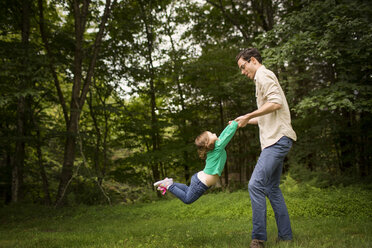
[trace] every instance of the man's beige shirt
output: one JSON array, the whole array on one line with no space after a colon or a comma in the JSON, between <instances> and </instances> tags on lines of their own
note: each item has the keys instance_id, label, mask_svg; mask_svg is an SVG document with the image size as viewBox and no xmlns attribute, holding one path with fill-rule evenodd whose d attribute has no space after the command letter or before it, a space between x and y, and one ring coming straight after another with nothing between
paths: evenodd
<instances>
[{"instance_id":1,"label":"man's beige shirt","mask_svg":"<svg viewBox=\"0 0 372 248\"><path fill-rule=\"evenodd\" d=\"M258 117L258 121L260 136L261 150L276 143L281 137L286 136L295 141L297 139L296 134L292 128L289 107L286 98L277 78L273 72L265 68L265 66L261 65L256 72L254 79L256 87L256 97L258 109L267 102L277 103L283 105L280 109L265 115Z\"/></svg>"}]
</instances>

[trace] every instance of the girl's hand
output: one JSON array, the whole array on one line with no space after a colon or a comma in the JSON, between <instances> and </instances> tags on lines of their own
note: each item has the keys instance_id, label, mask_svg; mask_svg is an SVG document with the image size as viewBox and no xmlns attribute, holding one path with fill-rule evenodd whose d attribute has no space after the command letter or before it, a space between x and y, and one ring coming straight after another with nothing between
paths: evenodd
<instances>
[{"instance_id":1,"label":"girl's hand","mask_svg":"<svg viewBox=\"0 0 372 248\"><path fill-rule=\"evenodd\" d=\"M230 125L234 120L231 120L227 123ZM239 128L239 124L238 127L236 128Z\"/></svg>"},{"instance_id":2,"label":"girl's hand","mask_svg":"<svg viewBox=\"0 0 372 248\"><path fill-rule=\"evenodd\" d=\"M227 123L229 123L229 125L234 121L236 121L236 118L235 120L231 120ZM239 126L238 124L237 128L241 127Z\"/></svg>"}]
</instances>

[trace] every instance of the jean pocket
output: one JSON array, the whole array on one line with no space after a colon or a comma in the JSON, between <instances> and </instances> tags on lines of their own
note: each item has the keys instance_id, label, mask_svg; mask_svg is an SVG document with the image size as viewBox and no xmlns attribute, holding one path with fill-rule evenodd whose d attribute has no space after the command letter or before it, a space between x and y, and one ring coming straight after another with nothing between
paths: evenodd
<instances>
[{"instance_id":1,"label":"jean pocket","mask_svg":"<svg viewBox=\"0 0 372 248\"><path fill-rule=\"evenodd\" d=\"M285 136L284 136L276 143L278 144L285 147L290 148L291 148L293 143L292 139L289 138Z\"/></svg>"}]
</instances>

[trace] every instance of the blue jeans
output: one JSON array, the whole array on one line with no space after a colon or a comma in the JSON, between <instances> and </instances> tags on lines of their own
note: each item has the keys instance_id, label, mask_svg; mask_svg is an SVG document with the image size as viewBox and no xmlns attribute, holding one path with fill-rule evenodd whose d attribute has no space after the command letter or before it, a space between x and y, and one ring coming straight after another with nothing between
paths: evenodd
<instances>
[{"instance_id":1,"label":"blue jeans","mask_svg":"<svg viewBox=\"0 0 372 248\"><path fill-rule=\"evenodd\" d=\"M290 138L283 136L277 143L262 150L261 154L258 160L248 185L248 188L251 200L252 208L252 218L253 224L252 239L267 240L266 221L266 195L269 199L274 212L278 230L278 238L284 240L292 240L292 231L288 211L281 191L279 187L280 179L282 173L283 161L290 149L293 142Z\"/></svg>"},{"instance_id":2,"label":"blue jeans","mask_svg":"<svg viewBox=\"0 0 372 248\"><path fill-rule=\"evenodd\" d=\"M186 204L190 204L197 200L201 195L203 195L206 190L208 190L208 186L207 186L199 180L196 173L192 176L190 185L188 186L184 184L178 183L173 183L170 187L169 185L168 191L169 191Z\"/></svg>"}]
</instances>

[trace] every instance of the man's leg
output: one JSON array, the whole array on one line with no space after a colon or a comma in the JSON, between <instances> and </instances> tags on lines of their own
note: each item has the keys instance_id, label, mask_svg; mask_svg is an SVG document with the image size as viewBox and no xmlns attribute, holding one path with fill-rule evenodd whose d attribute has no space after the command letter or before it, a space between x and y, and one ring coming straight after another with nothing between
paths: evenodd
<instances>
[{"instance_id":1,"label":"man's leg","mask_svg":"<svg viewBox=\"0 0 372 248\"><path fill-rule=\"evenodd\" d=\"M288 138L284 137L273 145L264 149L261 153L254 170L248 185L252 207L252 220L253 222L252 239L267 240L266 223L266 196L270 193L274 181L279 183L283 160L285 156L288 152L293 142ZM279 180L277 175L278 171L280 171ZM281 202L278 206L282 206Z\"/></svg>"},{"instance_id":2,"label":"man's leg","mask_svg":"<svg viewBox=\"0 0 372 248\"><path fill-rule=\"evenodd\" d=\"M266 196L264 184L265 180L265 176L266 174L264 169L266 153L265 148L261 153L253 172L250 180L248 186L251 201L252 209L252 220L253 224L252 235L252 239L262 240L267 241L266 222Z\"/></svg>"},{"instance_id":3,"label":"man's leg","mask_svg":"<svg viewBox=\"0 0 372 248\"><path fill-rule=\"evenodd\" d=\"M292 233L290 221L288 211L281 191L279 187L278 187L274 189L273 189L271 193L269 195L269 199L272 207L274 211L278 230L278 238L281 240L291 240L292 238Z\"/></svg>"},{"instance_id":4,"label":"man's leg","mask_svg":"<svg viewBox=\"0 0 372 248\"><path fill-rule=\"evenodd\" d=\"M284 137L276 143L272 150L272 154L273 153L277 159L277 165L272 175L271 181L269 186L267 190L269 199L272 207L274 211L278 230L278 236L279 240L292 240L292 233L290 221L288 212L283 195L279 187L283 164L283 160L289 151L292 145L292 140L286 137Z\"/></svg>"}]
</instances>

